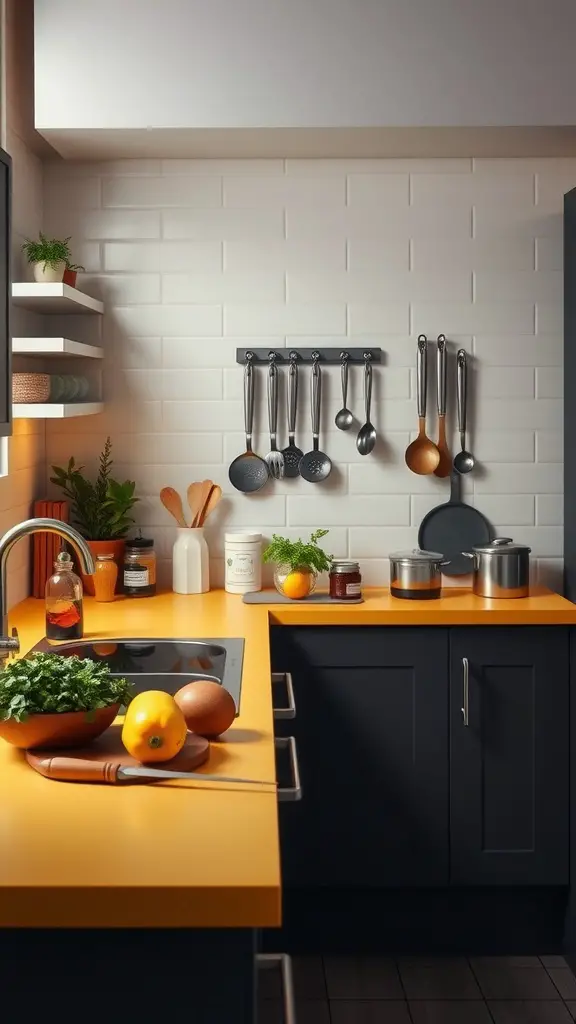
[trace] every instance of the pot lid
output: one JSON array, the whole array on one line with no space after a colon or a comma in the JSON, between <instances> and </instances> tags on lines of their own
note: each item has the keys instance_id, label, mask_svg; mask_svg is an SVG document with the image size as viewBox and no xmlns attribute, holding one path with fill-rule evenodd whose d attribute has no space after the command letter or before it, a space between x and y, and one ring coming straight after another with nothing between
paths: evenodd
<instances>
[{"instance_id":1,"label":"pot lid","mask_svg":"<svg viewBox=\"0 0 576 1024\"><path fill-rule=\"evenodd\" d=\"M514 543L512 538L506 537L497 537L487 545L478 546L472 548L473 552L491 554L496 553L504 555L512 555L526 552L531 553L531 548L525 545Z\"/></svg>"},{"instance_id":2,"label":"pot lid","mask_svg":"<svg viewBox=\"0 0 576 1024\"><path fill-rule=\"evenodd\" d=\"M391 553L389 557L397 561L409 563L435 562L442 561L445 557L441 553L414 548L410 550L402 551Z\"/></svg>"}]
</instances>

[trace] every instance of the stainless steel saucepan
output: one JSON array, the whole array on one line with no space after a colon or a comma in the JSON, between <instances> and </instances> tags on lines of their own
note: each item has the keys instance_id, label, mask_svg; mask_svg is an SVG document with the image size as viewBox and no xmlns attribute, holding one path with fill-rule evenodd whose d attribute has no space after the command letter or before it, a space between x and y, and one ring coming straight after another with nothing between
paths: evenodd
<instances>
[{"instance_id":1,"label":"stainless steel saucepan","mask_svg":"<svg viewBox=\"0 0 576 1024\"><path fill-rule=\"evenodd\" d=\"M473 562L473 592L478 596L489 598L523 598L529 596L529 556L531 549L527 546L514 543L511 538L501 537L486 545L472 547L472 551L462 553Z\"/></svg>"}]
</instances>

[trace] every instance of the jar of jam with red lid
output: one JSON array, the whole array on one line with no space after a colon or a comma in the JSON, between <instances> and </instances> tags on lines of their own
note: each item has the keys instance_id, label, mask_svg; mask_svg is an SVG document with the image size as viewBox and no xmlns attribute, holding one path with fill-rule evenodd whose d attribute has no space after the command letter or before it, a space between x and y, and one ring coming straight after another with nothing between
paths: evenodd
<instances>
[{"instance_id":1,"label":"jar of jam with red lid","mask_svg":"<svg viewBox=\"0 0 576 1024\"><path fill-rule=\"evenodd\" d=\"M346 600L357 600L362 596L361 587L362 579L358 562L346 560L340 560L332 562L329 575L330 595L331 599Z\"/></svg>"}]
</instances>

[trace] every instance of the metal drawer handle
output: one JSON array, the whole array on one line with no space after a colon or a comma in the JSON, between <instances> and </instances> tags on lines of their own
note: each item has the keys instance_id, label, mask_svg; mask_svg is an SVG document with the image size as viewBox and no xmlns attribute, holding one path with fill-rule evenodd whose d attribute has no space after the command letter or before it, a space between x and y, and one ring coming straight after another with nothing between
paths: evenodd
<instances>
[{"instance_id":1,"label":"metal drawer handle","mask_svg":"<svg viewBox=\"0 0 576 1024\"><path fill-rule=\"evenodd\" d=\"M296 1017L292 965L291 958L288 954L279 953L275 954L257 954L256 959L258 968L268 968L279 965L281 973L283 995L284 1017L284 1024L297 1024Z\"/></svg>"},{"instance_id":2,"label":"metal drawer handle","mask_svg":"<svg viewBox=\"0 0 576 1024\"><path fill-rule=\"evenodd\" d=\"M278 750L288 750L290 755L293 782L293 786L289 787L278 787L278 802L294 802L299 801L302 797L302 792L297 754L296 743L294 736L275 738L275 745Z\"/></svg>"},{"instance_id":3,"label":"metal drawer handle","mask_svg":"<svg viewBox=\"0 0 576 1024\"><path fill-rule=\"evenodd\" d=\"M271 678L273 683L285 682L288 699L288 706L284 708L273 708L273 713L276 720L294 719L296 715L296 709L292 676L290 672L285 673L273 673Z\"/></svg>"},{"instance_id":4,"label":"metal drawer handle","mask_svg":"<svg viewBox=\"0 0 576 1024\"><path fill-rule=\"evenodd\" d=\"M462 658L463 672L463 705L461 709L463 717L463 723L465 727L469 727L469 661L466 657Z\"/></svg>"}]
</instances>

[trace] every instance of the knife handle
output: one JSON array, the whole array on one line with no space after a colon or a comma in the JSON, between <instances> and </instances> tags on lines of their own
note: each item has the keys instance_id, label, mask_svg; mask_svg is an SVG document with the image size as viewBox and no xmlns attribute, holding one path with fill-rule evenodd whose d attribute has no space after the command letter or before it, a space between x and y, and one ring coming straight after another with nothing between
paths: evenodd
<instances>
[{"instance_id":1,"label":"knife handle","mask_svg":"<svg viewBox=\"0 0 576 1024\"><path fill-rule=\"evenodd\" d=\"M97 782L102 782L114 784L118 783L118 772L120 765L116 763L94 761L56 756L43 759L36 764L37 770L47 778L60 781Z\"/></svg>"}]
</instances>

